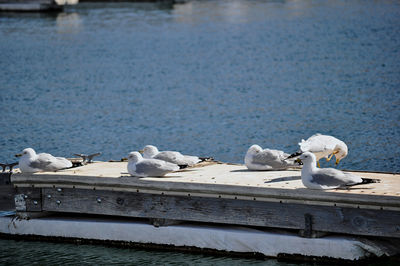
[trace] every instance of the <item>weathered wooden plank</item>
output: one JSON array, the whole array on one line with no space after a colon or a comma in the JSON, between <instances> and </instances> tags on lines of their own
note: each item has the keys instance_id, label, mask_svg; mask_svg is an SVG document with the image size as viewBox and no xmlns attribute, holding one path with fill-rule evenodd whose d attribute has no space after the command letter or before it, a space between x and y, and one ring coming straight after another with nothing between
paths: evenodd
<instances>
[{"instance_id":1,"label":"weathered wooden plank","mask_svg":"<svg viewBox=\"0 0 400 266\"><path fill-rule=\"evenodd\" d=\"M255 198L268 201L277 199L304 202L316 205L335 205L346 204L351 205L356 208L385 208L400 209L400 196L394 196L383 194L363 194L365 195L354 194L349 191L334 191L330 192L322 191L317 191L304 188L299 188L295 190L283 188L271 188L248 186L239 186L220 184L197 183L193 182L189 183L165 181L155 181L145 180L133 177L110 178L102 177L73 176L69 177L54 175L46 175L47 181L41 181L34 176L30 181L22 180L17 176L11 181L17 186L21 186L33 184L38 187L43 187L64 186L86 188L95 188L105 190L122 190L120 191L152 190L158 193L162 192L173 195L186 194L202 194L206 197L212 194L217 197L220 195Z\"/></svg>"},{"instance_id":2,"label":"weathered wooden plank","mask_svg":"<svg viewBox=\"0 0 400 266\"><path fill-rule=\"evenodd\" d=\"M41 190L42 189L38 188L26 187L28 188L18 188L16 189L15 200L15 206L17 211L24 211L33 212L42 211L42 195Z\"/></svg>"},{"instance_id":3,"label":"weathered wooden plank","mask_svg":"<svg viewBox=\"0 0 400 266\"><path fill-rule=\"evenodd\" d=\"M13 210L15 209L14 198L15 191L14 187L10 186L11 185L6 186L4 185L0 185L0 211L8 211Z\"/></svg>"},{"instance_id":4,"label":"weathered wooden plank","mask_svg":"<svg viewBox=\"0 0 400 266\"><path fill-rule=\"evenodd\" d=\"M203 167L197 167L170 174L164 178L139 178L127 176L126 171L126 163L120 162L100 162L54 173L39 173L32 175L16 174L12 175L12 182L18 186L29 186L33 184L40 187L63 186L109 190L134 191L138 189L176 195L189 193L194 194L201 194L205 197L209 196L216 197L220 195L225 196L249 197L267 201L278 199L302 202L308 202L315 205L351 205L352 207L400 210L400 175L376 173L356 173L364 177L381 179L381 183L364 185L347 190L316 191L305 188L301 182L299 170L281 171L248 171L243 165L216 164Z\"/></svg>"},{"instance_id":5,"label":"weathered wooden plank","mask_svg":"<svg viewBox=\"0 0 400 266\"><path fill-rule=\"evenodd\" d=\"M10 179L11 173L6 172L4 173L0 173L0 211L8 211L13 210L15 209L14 200L15 189L11 183Z\"/></svg>"},{"instance_id":6,"label":"weathered wooden plank","mask_svg":"<svg viewBox=\"0 0 400 266\"><path fill-rule=\"evenodd\" d=\"M381 210L369 210L352 208L332 207L301 204L253 201L247 200L185 196L158 195L145 193L103 191L66 188L61 189L43 188L43 211L97 214L147 218L155 218L202 222L282 228L295 229L307 229L304 216L308 214L312 216L312 229L317 231L363 235L395 237L400 238L400 212Z\"/></svg>"},{"instance_id":7,"label":"weathered wooden plank","mask_svg":"<svg viewBox=\"0 0 400 266\"><path fill-rule=\"evenodd\" d=\"M11 181L10 176L11 178L11 173L9 172L0 172L0 185L11 185Z\"/></svg>"}]
</instances>

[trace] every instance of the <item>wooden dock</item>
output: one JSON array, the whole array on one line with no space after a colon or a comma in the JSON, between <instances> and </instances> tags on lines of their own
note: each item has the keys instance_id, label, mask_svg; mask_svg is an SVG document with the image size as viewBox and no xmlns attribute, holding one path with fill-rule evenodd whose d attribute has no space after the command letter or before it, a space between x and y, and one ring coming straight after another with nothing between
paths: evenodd
<instances>
[{"instance_id":1,"label":"wooden dock","mask_svg":"<svg viewBox=\"0 0 400 266\"><path fill-rule=\"evenodd\" d=\"M205 162L194 167L169 174L163 178L141 178L129 176L126 169L127 162L96 162L84 166L61 171L31 174L13 173L10 180L14 188L16 209L21 217L37 217L49 214L99 215L111 218L138 218L147 220L157 227L185 222L191 222L219 226L244 226L248 228L288 230L292 232L298 232L302 237L311 238L328 234L385 239L400 240L400 174L357 172L361 177L381 179L381 183L366 184L348 189L339 189L324 191L307 189L302 185L300 169L280 171L249 171L242 165L211 162Z\"/></svg>"},{"instance_id":2,"label":"wooden dock","mask_svg":"<svg viewBox=\"0 0 400 266\"><path fill-rule=\"evenodd\" d=\"M0 0L0 12L45 12L58 11L62 11L65 5L74 5L78 3L78 0Z\"/></svg>"},{"instance_id":3,"label":"wooden dock","mask_svg":"<svg viewBox=\"0 0 400 266\"><path fill-rule=\"evenodd\" d=\"M172 173L163 178L143 178L131 177L126 172L126 162L99 162L80 167L54 173L40 173L32 175L13 174L11 180L16 188L21 201L16 210L30 212L64 212L177 220L255 226L362 235L392 237L400 238L400 175L390 174L357 172L359 176L381 179L381 183L363 185L346 190L337 190L323 191L306 189L302 184L299 170L281 171L248 171L243 165L222 164L216 163Z\"/></svg>"}]
</instances>

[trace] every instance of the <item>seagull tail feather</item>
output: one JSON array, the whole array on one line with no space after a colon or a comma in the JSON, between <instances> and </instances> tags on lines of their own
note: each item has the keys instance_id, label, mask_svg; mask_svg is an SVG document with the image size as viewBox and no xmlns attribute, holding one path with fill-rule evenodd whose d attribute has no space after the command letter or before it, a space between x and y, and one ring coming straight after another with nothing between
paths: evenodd
<instances>
[{"instance_id":1,"label":"seagull tail feather","mask_svg":"<svg viewBox=\"0 0 400 266\"><path fill-rule=\"evenodd\" d=\"M212 161L215 159L212 157L200 157L198 158L202 161L200 162L208 161Z\"/></svg>"},{"instance_id":2,"label":"seagull tail feather","mask_svg":"<svg viewBox=\"0 0 400 266\"><path fill-rule=\"evenodd\" d=\"M380 183L380 179L374 179L366 178L362 178L362 182L358 184L363 184L376 183Z\"/></svg>"},{"instance_id":3,"label":"seagull tail feather","mask_svg":"<svg viewBox=\"0 0 400 266\"><path fill-rule=\"evenodd\" d=\"M303 153L300 151L298 152L296 152L288 156L285 160L288 159L296 157L301 155Z\"/></svg>"}]
</instances>

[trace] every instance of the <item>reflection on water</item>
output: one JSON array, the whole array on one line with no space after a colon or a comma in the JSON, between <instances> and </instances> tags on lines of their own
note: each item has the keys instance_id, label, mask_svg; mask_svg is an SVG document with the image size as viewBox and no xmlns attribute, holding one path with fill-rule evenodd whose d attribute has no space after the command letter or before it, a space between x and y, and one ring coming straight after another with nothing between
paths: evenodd
<instances>
[{"instance_id":1,"label":"reflection on water","mask_svg":"<svg viewBox=\"0 0 400 266\"><path fill-rule=\"evenodd\" d=\"M255 142L265 147L294 152L300 140L318 132L335 135L349 145L349 156L341 162L340 168L367 170L399 171L399 117L399 83L399 3L395 1L362 1L247 1L234 0L230 1L190 1L182 3L81 3L76 6L68 6L62 14L0 14L1 53L0 70L1 90L0 161L13 161L13 155L28 146L62 156L70 156L74 153L91 153L102 151L102 160L119 159L131 151L142 148L146 144L154 144L163 149L175 149L190 154L213 157L222 161L241 162L248 147Z\"/></svg>"},{"instance_id":2,"label":"reflection on water","mask_svg":"<svg viewBox=\"0 0 400 266\"><path fill-rule=\"evenodd\" d=\"M58 32L59 33L69 34L73 33L77 33L81 31L82 23L81 19L78 13L74 12L75 13L59 13L57 16L56 21Z\"/></svg>"}]
</instances>

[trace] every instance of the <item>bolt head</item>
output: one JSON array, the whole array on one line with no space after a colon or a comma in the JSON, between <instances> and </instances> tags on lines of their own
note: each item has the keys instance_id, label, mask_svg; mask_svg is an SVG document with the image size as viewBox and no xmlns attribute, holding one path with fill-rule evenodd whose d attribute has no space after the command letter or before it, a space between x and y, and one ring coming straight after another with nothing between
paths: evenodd
<instances>
[{"instance_id":1,"label":"bolt head","mask_svg":"<svg viewBox=\"0 0 400 266\"><path fill-rule=\"evenodd\" d=\"M60 202L62 201L58 200L55 202L59 205L62 203Z\"/></svg>"},{"instance_id":2,"label":"bolt head","mask_svg":"<svg viewBox=\"0 0 400 266\"><path fill-rule=\"evenodd\" d=\"M39 203L37 201L33 201L34 205L37 205Z\"/></svg>"},{"instance_id":3,"label":"bolt head","mask_svg":"<svg viewBox=\"0 0 400 266\"><path fill-rule=\"evenodd\" d=\"M97 198L97 202L100 203L101 203L102 199L101 201L101 198Z\"/></svg>"},{"instance_id":4,"label":"bolt head","mask_svg":"<svg viewBox=\"0 0 400 266\"><path fill-rule=\"evenodd\" d=\"M62 192L62 188L57 188L58 193L59 192Z\"/></svg>"}]
</instances>

